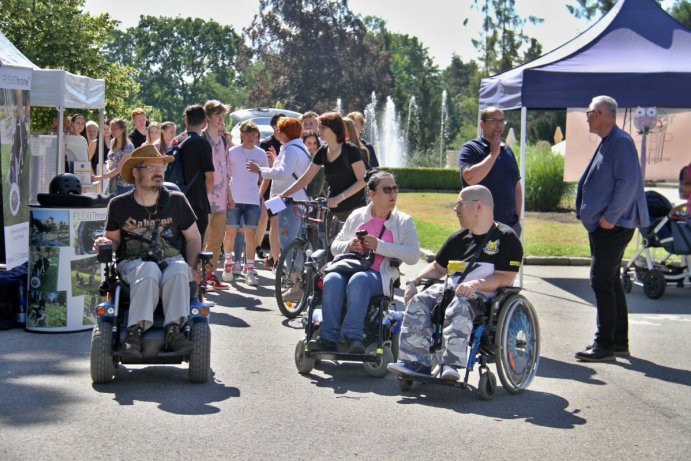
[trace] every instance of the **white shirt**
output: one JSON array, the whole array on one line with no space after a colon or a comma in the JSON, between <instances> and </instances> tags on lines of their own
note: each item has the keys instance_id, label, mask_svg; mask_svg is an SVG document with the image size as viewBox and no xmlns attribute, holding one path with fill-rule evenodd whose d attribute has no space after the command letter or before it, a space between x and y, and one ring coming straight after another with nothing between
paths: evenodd
<instances>
[{"instance_id":1,"label":"white shirt","mask_svg":"<svg viewBox=\"0 0 691 461\"><path fill-rule=\"evenodd\" d=\"M235 203L258 205L260 204L259 189L259 174L247 170L246 163L251 160L261 167L268 167L268 160L265 151L255 146L249 149L240 145L229 149L228 153L231 179L230 184L232 196Z\"/></svg>"},{"instance_id":2,"label":"white shirt","mask_svg":"<svg viewBox=\"0 0 691 461\"><path fill-rule=\"evenodd\" d=\"M274 162L273 167L261 167L261 173L263 178L272 180L271 191L271 195L278 195L290 187L308 168L311 163L311 159L301 138L297 138L282 145L279 153ZM304 189L302 189L291 195L292 199L303 201L309 199Z\"/></svg>"}]
</instances>

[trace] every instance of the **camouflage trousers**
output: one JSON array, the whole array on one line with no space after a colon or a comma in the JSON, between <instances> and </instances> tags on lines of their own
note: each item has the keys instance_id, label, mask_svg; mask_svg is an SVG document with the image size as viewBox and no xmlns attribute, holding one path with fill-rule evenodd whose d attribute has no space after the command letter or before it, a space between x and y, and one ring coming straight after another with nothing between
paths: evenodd
<instances>
[{"instance_id":1,"label":"camouflage trousers","mask_svg":"<svg viewBox=\"0 0 691 461\"><path fill-rule=\"evenodd\" d=\"M467 362L467 348L472 331L472 312L466 297L455 296L445 311L443 326L443 340L441 349L436 353L429 353L432 342L433 327L431 317L431 310L443 291L445 285L438 283L419 293L411 299L406 308L400 334L400 343L399 360L417 362L431 367L434 361L459 368L465 367Z\"/></svg>"}]
</instances>

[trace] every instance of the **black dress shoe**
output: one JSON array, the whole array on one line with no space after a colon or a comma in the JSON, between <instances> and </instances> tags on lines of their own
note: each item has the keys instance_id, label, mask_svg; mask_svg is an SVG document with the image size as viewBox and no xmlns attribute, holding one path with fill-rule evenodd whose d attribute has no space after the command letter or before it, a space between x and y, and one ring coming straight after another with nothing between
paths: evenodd
<instances>
[{"instance_id":1,"label":"black dress shoe","mask_svg":"<svg viewBox=\"0 0 691 461\"><path fill-rule=\"evenodd\" d=\"M582 352L578 352L575 354L575 358L580 361L591 362L611 362L617 360L613 351L607 351L602 349L598 347L593 347Z\"/></svg>"},{"instance_id":2,"label":"black dress shoe","mask_svg":"<svg viewBox=\"0 0 691 461\"><path fill-rule=\"evenodd\" d=\"M309 351L314 352L338 352L338 346L336 343L325 339L319 338L315 340L310 340L308 343L308 347Z\"/></svg>"},{"instance_id":3,"label":"black dress shoe","mask_svg":"<svg viewBox=\"0 0 691 461\"><path fill-rule=\"evenodd\" d=\"M614 355L617 356L626 356L626 357L630 356L630 352L628 347L626 346L615 346L614 349ZM597 347L593 344L586 346L586 351L589 351L595 347Z\"/></svg>"}]
</instances>

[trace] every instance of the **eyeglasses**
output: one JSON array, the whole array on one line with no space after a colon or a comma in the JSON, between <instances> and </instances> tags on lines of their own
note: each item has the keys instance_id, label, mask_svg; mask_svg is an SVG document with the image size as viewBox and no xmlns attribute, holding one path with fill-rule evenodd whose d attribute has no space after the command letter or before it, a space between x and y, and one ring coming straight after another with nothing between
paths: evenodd
<instances>
[{"instance_id":1,"label":"eyeglasses","mask_svg":"<svg viewBox=\"0 0 691 461\"><path fill-rule=\"evenodd\" d=\"M452 208L455 209L459 207L463 204L473 202L477 202L480 200L459 200L457 201L456 201Z\"/></svg>"},{"instance_id":2,"label":"eyeglasses","mask_svg":"<svg viewBox=\"0 0 691 461\"><path fill-rule=\"evenodd\" d=\"M384 192L384 193L388 195L392 193L397 193L400 191L400 187L397 185L395 186L385 186L380 189Z\"/></svg>"},{"instance_id":3,"label":"eyeglasses","mask_svg":"<svg viewBox=\"0 0 691 461\"><path fill-rule=\"evenodd\" d=\"M489 118L484 120L487 122L495 124L503 125L507 122L505 121L507 120L503 119Z\"/></svg>"},{"instance_id":4,"label":"eyeglasses","mask_svg":"<svg viewBox=\"0 0 691 461\"><path fill-rule=\"evenodd\" d=\"M589 117L594 113L600 113L600 111L598 110L590 110L586 111L586 116Z\"/></svg>"},{"instance_id":5,"label":"eyeglasses","mask_svg":"<svg viewBox=\"0 0 691 461\"><path fill-rule=\"evenodd\" d=\"M145 169L150 172L164 172L167 166L163 165L146 165L144 166L139 166L136 168L141 169Z\"/></svg>"}]
</instances>

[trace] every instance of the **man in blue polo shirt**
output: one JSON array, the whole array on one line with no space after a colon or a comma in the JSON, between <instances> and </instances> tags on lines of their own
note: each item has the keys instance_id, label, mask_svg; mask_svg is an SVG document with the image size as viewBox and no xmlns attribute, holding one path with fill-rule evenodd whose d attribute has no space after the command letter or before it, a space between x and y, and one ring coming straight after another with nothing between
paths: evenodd
<instances>
[{"instance_id":1,"label":"man in blue polo shirt","mask_svg":"<svg viewBox=\"0 0 691 461\"><path fill-rule=\"evenodd\" d=\"M521 236L520 215L520 207L522 200L522 192L518 167L514 154L509 146L502 141L502 134L505 124L505 118L502 110L496 107L488 107L481 112L481 119L480 126L482 134L479 138L468 141L463 146L459 154L459 169L463 187L480 184L488 188L492 193L494 200L494 220L510 226L517 236Z\"/></svg>"}]
</instances>

